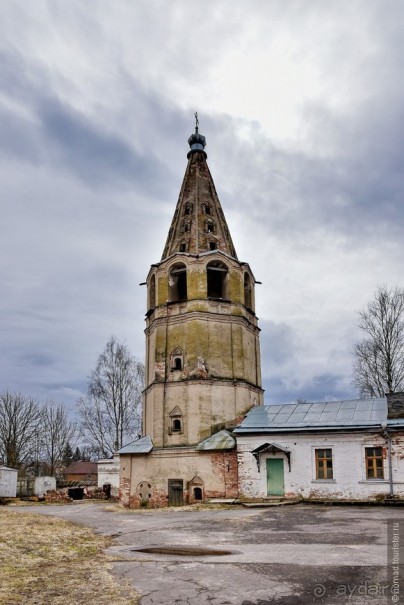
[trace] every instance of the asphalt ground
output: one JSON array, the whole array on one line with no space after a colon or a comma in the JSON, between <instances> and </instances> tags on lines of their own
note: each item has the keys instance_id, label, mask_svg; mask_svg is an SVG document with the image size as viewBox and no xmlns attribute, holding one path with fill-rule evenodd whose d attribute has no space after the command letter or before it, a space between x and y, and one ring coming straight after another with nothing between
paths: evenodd
<instances>
[{"instance_id":1,"label":"asphalt ground","mask_svg":"<svg viewBox=\"0 0 404 605\"><path fill-rule=\"evenodd\" d=\"M57 516L90 527L97 532L113 536L113 546L108 550L113 559L113 573L119 578L128 578L142 595L141 605L286 605L355 604L380 605L404 603L404 557L392 594L387 562L388 543L391 551L391 536L387 530L388 521L399 524L403 534L403 554L404 550L404 508L377 506L331 506L304 504L257 509L196 510L168 509L152 511L128 511L104 504L85 501L64 505L24 506L17 510ZM163 554L140 551L147 548L164 548Z\"/></svg>"}]
</instances>

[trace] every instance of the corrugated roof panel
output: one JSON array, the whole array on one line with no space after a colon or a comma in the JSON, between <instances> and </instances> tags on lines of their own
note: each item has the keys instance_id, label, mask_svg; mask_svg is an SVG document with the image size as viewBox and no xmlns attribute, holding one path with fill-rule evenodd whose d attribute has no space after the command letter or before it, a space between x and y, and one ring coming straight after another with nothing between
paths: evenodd
<instances>
[{"instance_id":1,"label":"corrugated roof panel","mask_svg":"<svg viewBox=\"0 0 404 605\"><path fill-rule=\"evenodd\" d=\"M201 442L197 445L196 450L200 451L223 450L229 450L235 448L236 442L234 438L228 430L222 430Z\"/></svg>"},{"instance_id":2,"label":"corrugated roof panel","mask_svg":"<svg viewBox=\"0 0 404 605\"><path fill-rule=\"evenodd\" d=\"M121 448L117 453L122 454L144 454L148 453L153 449L153 445L150 436L146 435L148 436L143 437L132 442Z\"/></svg>"},{"instance_id":3,"label":"corrugated roof panel","mask_svg":"<svg viewBox=\"0 0 404 605\"><path fill-rule=\"evenodd\" d=\"M304 414L295 413L290 416L290 422L292 422L295 424L301 423L307 415L308 414Z\"/></svg>"},{"instance_id":4,"label":"corrugated roof panel","mask_svg":"<svg viewBox=\"0 0 404 605\"><path fill-rule=\"evenodd\" d=\"M281 428L286 430L335 427L344 428L342 427L353 428L361 426L373 426L387 420L387 398L352 400L345 401L296 404L290 405L286 404L282 406L278 405L260 406L252 409L235 432L248 432L248 430L275 432Z\"/></svg>"},{"instance_id":5,"label":"corrugated roof panel","mask_svg":"<svg viewBox=\"0 0 404 605\"><path fill-rule=\"evenodd\" d=\"M340 409L337 413L337 419L340 420L352 420L354 417L354 410L353 408L345 409L340 408Z\"/></svg>"},{"instance_id":6,"label":"corrugated roof panel","mask_svg":"<svg viewBox=\"0 0 404 605\"><path fill-rule=\"evenodd\" d=\"M341 404L340 409L356 409L356 405L355 401L351 400L347 401L341 401Z\"/></svg>"}]
</instances>

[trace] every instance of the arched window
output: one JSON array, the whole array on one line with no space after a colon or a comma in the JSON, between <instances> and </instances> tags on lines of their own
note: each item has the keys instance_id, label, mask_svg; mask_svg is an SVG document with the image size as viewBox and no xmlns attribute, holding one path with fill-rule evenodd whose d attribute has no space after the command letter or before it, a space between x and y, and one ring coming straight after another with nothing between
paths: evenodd
<instances>
[{"instance_id":1,"label":"arched window","mask_svg":"<svg viewBox=\"0 0 404 605\"><path fill-rule=\"evenodd\" d=\"M176 407L169 413L170 420L169 434L174 434L183 433L182 413L178 406L174 406Z\"/></svg>"},{"instance_id":2,"label":"arched window","mask_svg":"<svg viewBox=\"0 0 404 605\"><path fill-rule=\"evenodd\" d=\"M201 501L202 499L202 488L200 487L194 487L193 492L194 500L197 501Z\"/></svg>"},{"instance_id":3,"label":"arched window","mask_svg":"<svg viewBox=\"0 0 404 605\"><path fill-rule=\"evenodd\" d=\"M226 266L219 261L213 261L207 265L207 294L208 298L212 298L227 299L227 278L228 270Z\"/></svg>"},{"instance_id":4,"label":"arched window","mask_svg":"<svg viewBox=\"0 0 404 605\"><path fill-rule=\"evenodd\" d=\"M252 296L251 279L247 271L244 275L244 304L247 308L252 309Z\"/></svg>"},{"instance_id":5,"label":"arched window","mask_svg":"<svg viewBox=\"0 0 404 605\"><path fill-rule=\"evenodd\" d=\"M218 246L217 247L217 242L210 241L209 244L209 250L216 250Z\"/></svg>"},{"instance_id":6,"label":"arched window","mask_svg":"<svg viewBox=\"0 0 404 605\"><path fill-rule=\"evenodd\" d=\"M182 263L177 263L171 268L169 276L169 296L171 301L174 302L182 301L187 299L187 279L186 266Z\"/></svg>"},{"instance_id":7,"label":"arched window","mask_svg":"<svg viewBox=\"0 0 404 605\"><path fill-rule=\"evenodd\" d=\"M210 215L211 213L211 209L209 204L208 203L204 203L203 205L202 203L202 208L204 213Z\"/></svg>"},{"instance_id":8,"label":"arched window","mask_svg":"<svg viewBox=\"0 0 404 605\"><path fill-rule=\"evenodd\" d=\"M184 215L190 215L192 213L193 207L192 203L187 203L184 208Z\"/></svg>"},{"instance_id":9,"label":"arched window","mask_svg":"<svg viewBox=\"0 0 404 605\"><path fill-rule=\"evenodd\" d=\"M149 302L148 309L154 309L156 305L156 300L155 279L155 275L153 274L150 280L149 291Z\"/></svg>"},{"instance_id":10,"label":"arched window","mask_svg":"<svg viewBox=\"0 0 404 605\"><path fill-rule=\"evenodd\" d=\"M183 369L183 352L181 348L180 347L176 347L172 352L170 355L170 365L171 371L178 371Z\"/></svg>"},{"instance_id":11,"label":"arched window","mask_svg":"<svg viewBox=\"0 0 404 605\"><path fill-rule=\"evenodd\" d=\"M181 432L182 426L181 419L179 418L173 418L172 421L172 432L175 433Z\"/></svg>"}]
</instances>

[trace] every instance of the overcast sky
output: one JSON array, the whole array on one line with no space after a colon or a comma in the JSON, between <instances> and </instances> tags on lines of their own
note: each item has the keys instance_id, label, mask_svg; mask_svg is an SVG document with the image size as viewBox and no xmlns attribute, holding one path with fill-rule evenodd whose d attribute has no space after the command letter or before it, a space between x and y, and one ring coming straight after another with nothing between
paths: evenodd
<instances>
[{"instance_id":1,"label":"overcast sky","mask_svg":"<svg viewBox=\"0 0 404 605\"><path fill-rule=\"evenodd\" d=\"M404 3L399 0L341 0L332 3L321 0L207 0L198 3L185 0L3 0L0 4L1 55L0 60L0 247L0 387L71 405L87 387L87 377L111 334L127 344L138 359L143 359L146 292L143 283L151 264L160 260L186 166L187 139L193 130L193 112L199 111L200 131L206 137L208 161L240 261L248 262L260 284L255 291L261 330L262 369L266 403L350 398L356 396L351 385L352 345L358 338L357 313L372 297L377 285L403 286L404 162Z\"/></svg>"}]
</instances>

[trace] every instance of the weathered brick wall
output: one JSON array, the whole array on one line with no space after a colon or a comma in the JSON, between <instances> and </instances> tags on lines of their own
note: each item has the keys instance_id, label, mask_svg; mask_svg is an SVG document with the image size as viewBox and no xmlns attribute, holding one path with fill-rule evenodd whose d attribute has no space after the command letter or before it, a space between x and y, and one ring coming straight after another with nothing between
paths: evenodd
<instances>
[{"instance_id":1,"label":"weathered brick wall","mask_svg":"<svg viewBox=\"0 0 404 605\"><path fill-rule=\"evenodd\" d=\"M202 491L203 500L211 498L236 498L238 493L238 478L237 451L209 452L197 452L192 448L166 448L159 450L154 450L147 455L127 456L121 456L120 489L120 504L125 507L139 508L145 505L151 508L168 506L168 479L182 479L184 488L184 503L191 503L195 501L193 489L197 485ZM145 491L141 489L141 483L149 486Z\"/></svg>"}]
</instances>

